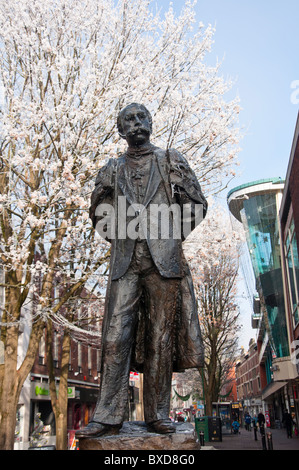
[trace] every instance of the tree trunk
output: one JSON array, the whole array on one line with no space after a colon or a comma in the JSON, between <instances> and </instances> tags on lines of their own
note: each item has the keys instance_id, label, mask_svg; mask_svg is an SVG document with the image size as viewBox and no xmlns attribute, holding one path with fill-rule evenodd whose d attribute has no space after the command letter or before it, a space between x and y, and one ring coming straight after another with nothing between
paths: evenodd
<instances>
[{"instance_id":1,"label":"tree trunk","mask_svg":"<svg viewBox=\"0 0 299 470\"><path fill-rule=\"evenodd\" d=\"M207 386L205 390L206 408L206 415L208 416L212 416L212 406L213 398L210 386Z\"/></svg>"},{"instance_id":2,"label":"tree trunk","mask_svg":"<svg viewBox=\"0 0 299 470\"><path fill-rule=\"evenodd\" d=\"M15 400L15 396L11 395L10 399L4 401L2 405L1 416L0 439L0 450L14 450L14 442L16 421L17 405L17 401Z\"/></svg>"},{"instance_id":3,"label":"tree trunk","mask_svg":"<svg viewBox=\"0 0 299 470\"><path fill-rule=\"evenodd\" d=\"M58 417L55 414L56 418L56 450L67 450L67 413L59 413Z\"/></svg>"},{"instance_id":4,"label":"tree trunk","mask_svg":"<svg viewBox=\"0 0 299 470\"><path fill-rule=\"evenodd\" d=\"M18 347L19 327L10 327L6 330L5 347L5 353L4 364L0 366L0 449L13 450L14 446L14 440L16 421L16 415L20 392L25 381L33 365L41 333L40 323L36 323L34 328L31 333L31 336L25 359L18 369Z\"/></svg>"},{"instance_id":5,"label":"tree trunk","mask_svg":"<svg viewBox=\"0 0 299 470\"><path fill-rule=\"evenodd\" d=\"M16 390L16 376L15 371L10 369L11 374L6 367L6 371L2 386L1 394L0 407L1 412L0 417L0 450L13 450L14 446L14 441L16 421L16 417L18 400L18 396Z\"/></svg>"},{"instance_id":6,"label":"tree trunk","mask_svg":"<svg viewBox=\"0 0 299 470\"><path fill-rule=\"evenodd\" d=\"M216 373L217 367L216 350L214 341L211 341L211 354L209 358L209 361L205 368L204 381L205 392L206 406L206 412L207 416L212 416L212 403L218 399L218 396L216 396Z\"/></svg>"},{"instance_id":7,"label":"tree trunk","mask_svg":"<svg viewBox=\"0 0 299 470\"><path fill-rule=\"evenodd\" d=\"M14 437L15 433L16 417L18 398L18 378L16 368L17 364L18 328L10 328L7 332L6 341L6 345L4 365L1 366L1 380L0 403L0 449L7 450L13 450L14 446Z\"/></svg>"},{"instance_id":8,"label":"tree trunk","mask_svg":"<svg viewBox=\"0 0 299 470\"><path fill-rule=\"evenodd\" d=\"M52 323L49 321L47 331L47 355L50 384L50 392L52 408L55 416L56 426L56 450L67 450L67 418L68 396L68 371L70 352L71 338L68 330L64 331L62 346L61 371L59 389L57 394L53 365L52 344Z\"/></svg>"}]
</instances>

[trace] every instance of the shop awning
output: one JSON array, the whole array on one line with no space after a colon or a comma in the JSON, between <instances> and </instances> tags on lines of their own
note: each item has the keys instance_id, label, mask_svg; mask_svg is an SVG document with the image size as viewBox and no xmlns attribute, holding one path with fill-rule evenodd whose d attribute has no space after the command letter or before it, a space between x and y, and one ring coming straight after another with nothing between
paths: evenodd
<instances>
[{"instance_id":1,"label":"shop awning","mask_svg":"<svg viewBox=\"0 0 299 470\"><path fill-rule=\"evenodd\" d=\"M265 399L286 385L287 385L287 382L271 382L262 392L262 397L263 401Z\"/></svg>"}]
</instances>

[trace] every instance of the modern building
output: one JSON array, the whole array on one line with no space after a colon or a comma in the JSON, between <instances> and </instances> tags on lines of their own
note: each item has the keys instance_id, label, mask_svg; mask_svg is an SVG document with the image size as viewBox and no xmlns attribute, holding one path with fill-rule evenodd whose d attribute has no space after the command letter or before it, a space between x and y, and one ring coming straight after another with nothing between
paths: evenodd
<instances>
[{"instance_id":1,"label":"modern building","mask_svg":"<svg viewBox=\"0 0 299 470\"><path fill-rule=\"evenodd\" d=\"M279 213L284 191L284 181L280 178L272 178L252 182L233 189L228 193L228 204L230 212L243 226L256 283L256 293L253 299L254 311L252 324L257 327L257 347L261 384L261 395L269 413L271 425L283 418L284 407L289 409L294 400L292 388L288 379L296 375L296 371L290 359L290 349L289 334L286 317L283 275L281 237Z\"/></svg>"},{"instance_id":2,"label":"modern building","mask_svg":"<svg viewBox=\"0 0 299 470\"><path fill-rule=\"evenodd\" d=\"M299 414L299 351L297 350L299 346L299 259L298 255L299 251L299 113L298 115L285 182L285 186L280 211L281 238L282 252L282 269L284 285L286 318L290 345L291 362L293 366L291 370L292 374L289 380L289 384L293 391L292 396L291 410L295 412L298 420ZM275 374L280 379L280 371L276 371Z\"/></svg>"}]
</instances>

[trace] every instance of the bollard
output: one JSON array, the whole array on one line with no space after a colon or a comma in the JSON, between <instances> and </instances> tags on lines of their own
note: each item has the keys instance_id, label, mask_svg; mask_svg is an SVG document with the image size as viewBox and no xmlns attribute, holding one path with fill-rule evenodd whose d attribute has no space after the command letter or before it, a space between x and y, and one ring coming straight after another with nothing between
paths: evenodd
<instances>
[{"instance_id":1,"label":"bollard","mask_svg":"<svg viewBox=\"0 0 299 470\"><path fill-rule=\"evenodd\" d=\"M273 446L272 433L270 432L267 433L267 438L268 450L273 450Z\"/></svg>"},{"instance_id":2,"label":"bollard","mask_svg":"<svg viewBox=\"0 0 299 470\"><path fill-rule=\"evenodd\" d=\"M266 443L266 439L264 434L263 433L261 440L262 440L262 444L263 450L267 450Z\"/></svg>"},{"instance_id":3,"label":"bollard","mask_svg":"<svg viewBox=\"0 0 299 470\"><path fill-rule=\"evenodd\" d=\"M204 432L202 431L201 430L199 434L200 440L200 445L203 446L204 446Z\"/></svg>"},{"instance_id":4,"label":"bollard","mask_svg":"<svg viewBox=\"0 0 299 470\"><path fill-rule=\"evenodd\" d=\"M262 425L261 424L260 430L261 434L261 438L262 442L263 450L267 450L266 443L266 439L264 426Z\"/></svg>"},{"instance_id":5,"label":"bollard","mask_svg":"<svg viewBox=\"0 0 299 470\"><path fill-rule=\"evenodd\" d=\"M254 435L255 441L259 440L257 438L257 427L258 426L254 425Z\"/></svg>"}]
</instances>

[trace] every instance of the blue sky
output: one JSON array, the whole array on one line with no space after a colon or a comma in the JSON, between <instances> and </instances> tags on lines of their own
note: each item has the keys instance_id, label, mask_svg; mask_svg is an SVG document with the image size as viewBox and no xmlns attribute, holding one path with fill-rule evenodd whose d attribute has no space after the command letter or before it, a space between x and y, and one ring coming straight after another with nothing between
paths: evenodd
<instances>
[{"instance_id":1,"label":"blue sky","mask_svg":"<svg viewBox=\"0 0 299 470\"><path fill-rule=\"evenodd\" d=\"M229 189L241 184L264 178L279 176L285 179L298 111L298 104L292 103L291 98L294 91L291 86L294 81L299 80L299 30L298 26L299 16L299 0L199 0L197 6L198 16L204 24L210 23L216 27L215 40L212 55L224 58L222 69L224 76L228 75L237 80L234 88L240 99L241 108L240 123L246 130L246 134L241 143L242 150L239 155L240 167L240 176L231 182ZM241 284L239 301L243 326L240 343L247 349L250 337L256 337L256 330L251 330L251 307L247 294L246 286Z\"/></svg>"},{"instance_id":2,"label":"blue sky","mask_svg":"<svg viewBox=\"0 0 299 470\"><path fill-rule=\"evenodd\" d=\"M291 103L291 97L295 90L291 88L291 83L297 80L299 90L299 62L298 58L299 48L299 0L198 0L196 8L198 21L202 21L205 25L212 24L216 28L213 49L207 58L209 62L214 63L217 57L224 62L221 68L222 76L234 78L233 96L239 95L242 111L240 115L240 124L244 129L245 136L241 142L242 150L239 155L240 167L238 173L242 173L230 184L229 189L245 183L264 178L280 176L285 178L298 111L298 104ZM179 11L184 3L182 0L172 0L174 10ZM165 0L157 0L158 5L165 6L170 3Z\"/></svg>"},{"instance_id":3,"label":"blue sky","mask_svg":"<svg viewBox=\"0 0 299 470\"><path fill-rule=\"evenodd\" d=\"M242 110L240 114L240 125L244 130L245 135L241 142L242 150L239 155L240 166L238 170L238 176L228 185L230 189L245 183L261 179L280 176L285 179L298 111L298 104L292 103L292 96L299 101L299 92L292 88L292 83L298 81L297 86L299 91L299 0L198 0L196 8L198 21L215 26L216 30L212 52L207 58L210 64L215 64L217 58L223 61L221 72L223 76L232 78L235 82L231 96L239 96ZM243 327L240 344L247 348L251 337L255 338L257 330L251 330L251 306L246 287L241 284L239 300ZM174 11L180 11L184 3L182 0L173 0ZM169 5L168 0L157 0L157 4L161 6ZM224 201L227 194L223 194Z\"/></svg>"}]
</instances>

